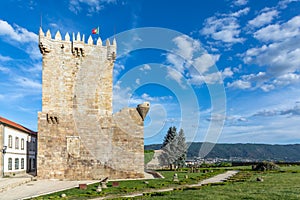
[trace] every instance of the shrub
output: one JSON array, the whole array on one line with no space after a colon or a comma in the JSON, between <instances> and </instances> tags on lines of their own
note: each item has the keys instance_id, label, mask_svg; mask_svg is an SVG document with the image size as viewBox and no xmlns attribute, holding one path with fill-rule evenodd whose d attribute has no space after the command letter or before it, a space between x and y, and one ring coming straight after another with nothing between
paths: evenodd
<instances>
[{"instance_id":1,"label":"shrub","mask_svg":"<svg viewBox=\"0 0 300 200\"><path fill-rule=\"evenodd\" d=\"M255 171L267 171L276 170L280 170L279 166L272 162L260 162L262 163L258 163L258 164L253 166L252 169Z\"/></svg>"}]
</instances>

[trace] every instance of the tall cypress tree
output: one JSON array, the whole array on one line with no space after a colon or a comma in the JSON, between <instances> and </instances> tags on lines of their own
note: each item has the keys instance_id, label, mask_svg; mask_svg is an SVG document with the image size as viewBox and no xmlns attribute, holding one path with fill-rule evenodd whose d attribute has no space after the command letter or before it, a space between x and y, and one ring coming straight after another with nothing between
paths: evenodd
<instances>
[{"instance_id":1,"label":"tall cypress tree","mask_svg":"<svg viewBox=\"0 0 300 200\"><path fill-rule=\"evenodd\" d=\"M176 127L172 126L174 127L170 127L164 139L164 141L162 147L163 152L159 157L160 163L164 165L169 165L171 170L173 165L180 167L183 167L185 164L186 155L187 151L187 145L186 143L183 129L180 129L179 135L178 133L177 135L176 128Z\"/></svg>"},{"instance_id":2,"label":"tall cypress tree","mask_svg":"<svg viewBox=\"0 0 300 200\"><path fill-rule=\"evenodd\" d=\"M187 146L184 133L183 129L180 129L178 136L176 137L177 141L177 148L178 156L177 154L178 158L176 160L176 165L180 167L183 167L185 164L186 157L187 151Z\"/></svg>"},{"instance_id":3,"label":"tall cypress tree","mask_svg":"<svg viewBox=\"0 0 300 200\"><path fill-rule=\"evenodd\" d=\"M164 140L161 148L163 148L168 144L174 140L177 135L176 128L174 125L173 127L171 127L169 128L167 133L165 137L164 136Z\"/></svg>"}]
</instances>

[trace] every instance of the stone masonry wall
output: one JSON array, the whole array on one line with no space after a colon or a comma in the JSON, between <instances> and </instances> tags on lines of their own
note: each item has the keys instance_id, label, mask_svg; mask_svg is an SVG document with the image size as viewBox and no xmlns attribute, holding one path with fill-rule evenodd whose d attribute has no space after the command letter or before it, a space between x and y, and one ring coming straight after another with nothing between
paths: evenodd
<instances>
[{"instance_id":1,"label":"stone masonry wall","mask_svg":"<svg viewBox=\"0 0 300 200\"><path fill-rule=\"evenodd\" d=\"M98 179L106 177L113 178L140 178L144 176L144 160L143 119L139 108L126 108L116 114L112 115L112 76L114 61L116 54L116 40L111 45L109 39L104 47L99 37L96 46L90 36L86 44L84 37L79 34L71 40L68 33L63 41L58 31L53 40L49 30L45 35L40 28L39 39L39 47L43 55L42 96L42 111L38 113L38 159L37 174L40 179L64 179L73 180Z\"/></svg>"}]
</instances>

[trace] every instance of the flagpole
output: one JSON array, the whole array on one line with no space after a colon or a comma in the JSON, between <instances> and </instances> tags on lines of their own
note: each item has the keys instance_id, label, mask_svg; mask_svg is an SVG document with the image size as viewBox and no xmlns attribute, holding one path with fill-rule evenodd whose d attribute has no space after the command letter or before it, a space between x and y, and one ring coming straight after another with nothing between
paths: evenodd
<instances>
[{"instance_id":1,"label":"flagpole","mask_svg":"<svg viewBox=\"0 0 300 200\"><path fill-rule=\"evenodd\" d=\"M42 29L42 11L40 14L40 26Z\"/></svg>"}]
</instances>

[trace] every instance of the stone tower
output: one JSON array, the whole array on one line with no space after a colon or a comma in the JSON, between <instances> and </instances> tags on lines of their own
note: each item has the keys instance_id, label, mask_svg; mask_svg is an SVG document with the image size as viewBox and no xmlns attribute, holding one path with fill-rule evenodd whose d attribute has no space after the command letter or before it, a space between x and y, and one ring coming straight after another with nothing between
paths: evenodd
<instances>
[{"instance_id":1,"label":"stone tower","mask_svg":"<svg viewBox=\"0 0 300 200\"><path fill-rule=\"evenodd\" d=\"M39 47L42 54L43 63L42 78L42 111L38 113L38 159L37 174L40 179L65 179L72 180L99 179L104 177L115 178L144 178L144 143L143 122L150 106L147 102L139 105L135 108L125 108L113 115L112 110L112 78L117 46L115 38L111 43L108 39L104 45L99 37L95 45L90 35L86 44L84 35L72 35L72 40L67 32L63 40L59 31L52 37L49 29L45 34L40 27L39 36Z\"/></svg>"}]
</instances>

